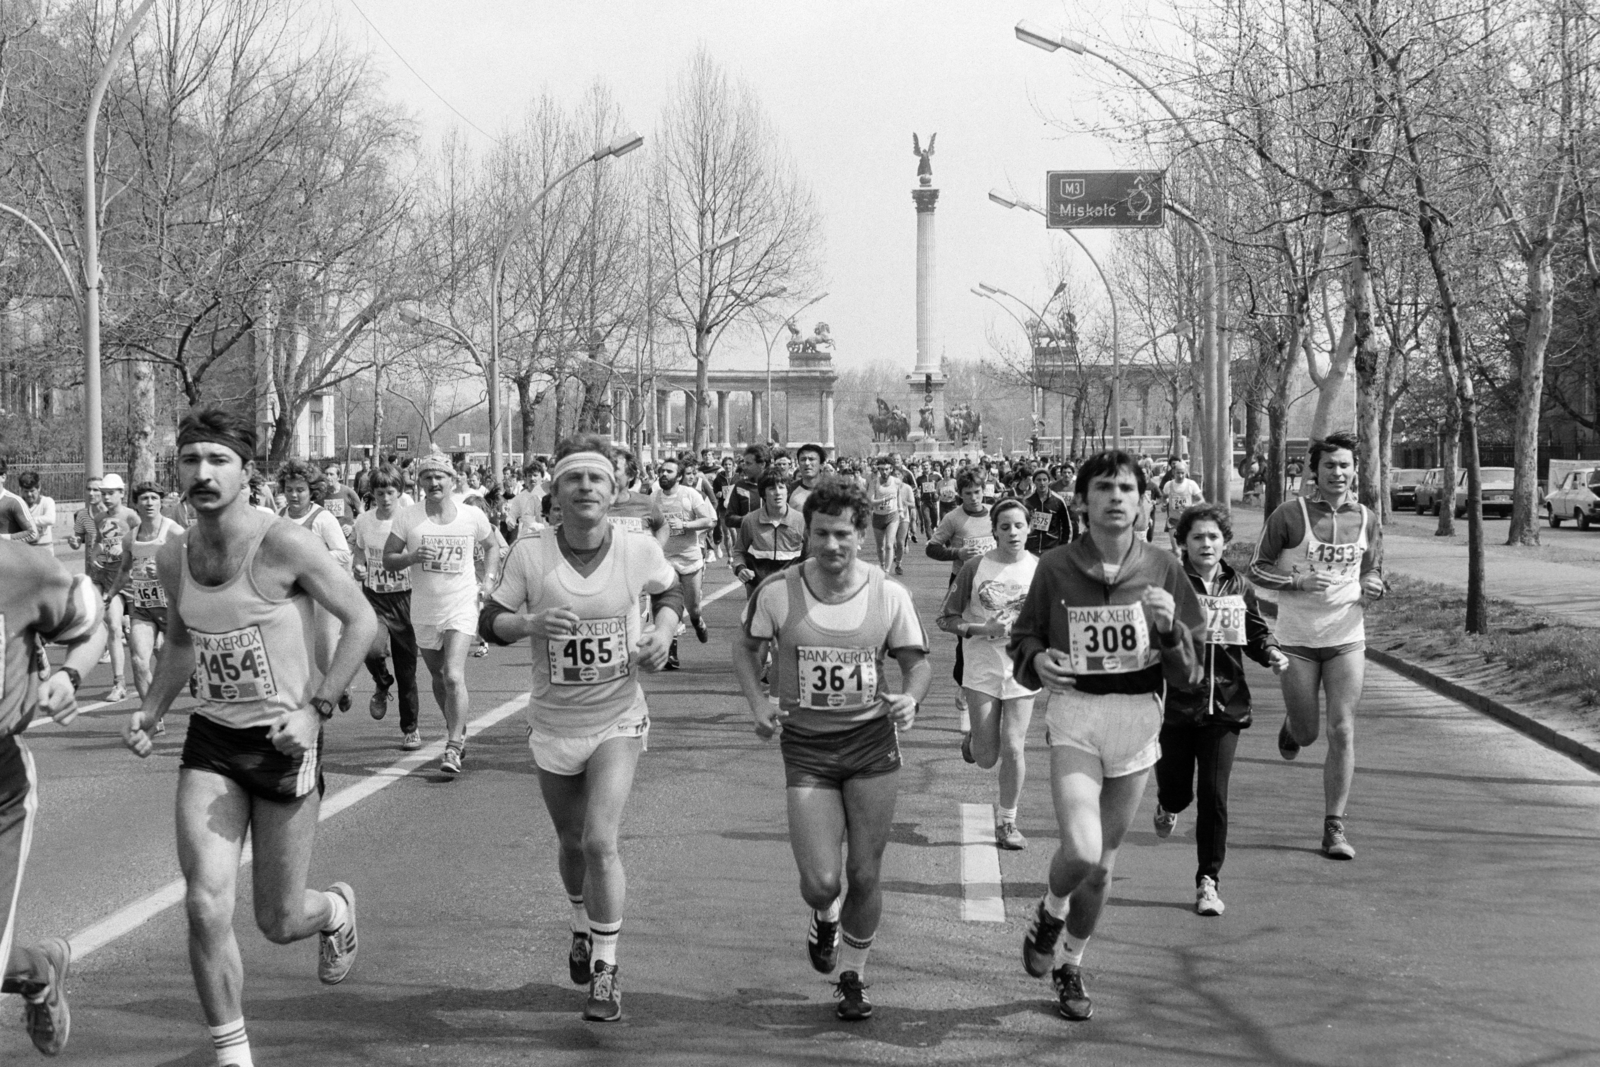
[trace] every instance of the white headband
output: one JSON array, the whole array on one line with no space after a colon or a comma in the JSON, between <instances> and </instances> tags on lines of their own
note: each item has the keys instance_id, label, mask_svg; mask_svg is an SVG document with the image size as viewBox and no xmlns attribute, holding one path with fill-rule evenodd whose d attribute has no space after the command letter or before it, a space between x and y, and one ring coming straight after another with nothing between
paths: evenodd
<instances>
[{"instance_id":1,"label":"white headband","mask_svg":"<svg viewBox=\"0 0 1600 1067\"><path fill-rule=\"evenodd\" d=\"M564 457L556 463L552 476L552 483L559 483L563 476L574 471L588 471L603 476L615 487L616 481L615 466L605 456L597 452L586 451L572 453Z\"/></svg>"}]
</instances>

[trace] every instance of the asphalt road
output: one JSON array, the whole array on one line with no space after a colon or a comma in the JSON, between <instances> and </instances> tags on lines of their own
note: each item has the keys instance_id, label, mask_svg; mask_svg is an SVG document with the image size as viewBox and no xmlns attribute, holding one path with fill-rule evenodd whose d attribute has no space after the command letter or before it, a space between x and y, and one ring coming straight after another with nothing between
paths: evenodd
<instances>
[{"instance_id":1,"label":"asphalt road","mask_svg":"<svg viewBox=\"0 0 1600 1067\"><path fill-rule=\"evenodd\" d=\"M808 967L803 942L806 921L787 844L778 751L754 736L726 662L742 592L711 605L712 644L684 643L685 670L648 679L654 725L624 826L630 895L620 954L625 1020L586 1024L564 966L567 910L516 704L529 659L524 647L471 661L473 716L495 720L469 743L466 774L455 781L397 750L398 727L366 717L364 678L353 711L330 728L328 808L312 872L318 884L347 879L358 891L362 952L350 980L332 989L315 981L315 942L273 947L253 929L244 877L237 923L247 969L246 1013L258 1065L739 1064L1567 1064L1600 1062L1600 934L1592 901L1600 876L1600 777L1495 723L1373 667L1358 731L1359 766L1348 829L1359 858L1339 864L1319 856L1321 744L1285 764L1272 743L1282 704L1271 675L1255 673L1258 725L1243 735L1233 780L1231 852L1221 880L1227 914L1203 919L1192 913L1193 813L1162 843L1151 832L1152 785L1119 862L1112 899L1085 961L1096 1018L1074 1025L1056 1016L1047 985L1022 973L1017 950L1054 839L1041 726L1035 728L1020 824L1031 847L999 856L1005 923L963 920L962 900L985 893L961 862L961 805L993 802L994 779L959 760L948 677L953 639L931 629L947 571L914 549L908 576L935 645L935 690L921 723L904 737L900 803L886 863L887 909L867 975L878 1016L858 1025L834 1019L829 985ZM188 973L181 908L161 907L176 875L171 806L186 716L180 713L150 761L127 755L115 735L126 705L28 733L45 784L18 935L70 933L79 946L104 942L73 970L74 1037L61 1063L206 1067L214 1063ZM34 1055L9 1006L0 1029L0 1064L31 1062ZM425 738L439 740L442 721L424 697ZM126 919L127 909L154 896L146 922ZM84 689L91 700L107 681L102 667ZM709 587L728 581L717 563Z\"/></svg>"}]
</instances>

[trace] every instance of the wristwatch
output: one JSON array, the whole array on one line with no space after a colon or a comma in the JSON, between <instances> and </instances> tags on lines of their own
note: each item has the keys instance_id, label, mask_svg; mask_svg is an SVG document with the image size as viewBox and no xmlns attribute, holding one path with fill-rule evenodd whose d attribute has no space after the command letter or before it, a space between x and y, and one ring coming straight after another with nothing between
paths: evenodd
<instances>
[{"instance_id":1,"label":"wristwatch","mask_svg":"<svg viewBox=\"0 0 1600 1067\"><path fill-rule=\"evenodd\" d=\"M82 680L80 672L69 666L63 666L56 671L67 677L74 692L80 688Z\"/></svg>"},{"instance_id":2,"label":"wristwatch","mask_svg":"<svg viewBox=\"0 0 1600 1067\"><path fill-rule=\"evenodd\" d=\"M311 706L315 709L323 721L328 721L333 717L336 707L335 702L323 697L313 697L310 702Z\"/></svg>"}]
</instances>

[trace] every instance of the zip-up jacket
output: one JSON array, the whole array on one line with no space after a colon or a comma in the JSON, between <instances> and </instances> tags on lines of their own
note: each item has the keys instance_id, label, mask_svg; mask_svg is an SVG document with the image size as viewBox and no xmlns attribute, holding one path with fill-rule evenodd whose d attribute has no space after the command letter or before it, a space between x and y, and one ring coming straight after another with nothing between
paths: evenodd
<instances>
[{"instance_id":1,"label":"zip-up jacket","mask_svg":"<svg viewBox=\"0 0 1600 1067\"><path fill-rule=\"evenodd\" d=\"M1199 643L1204 675L1201 686L1195 690L1169 690L1165 704L1164 721L1171 723L1225 722L1245 729L1252 723L1251 695L1244 672L1244 655L1264 666L1271 666L1269 651L1279 646L1260 613L1254 588L1223 560L1210 590L1184 557L1184 572L1197 594L1216 596L1243 596L1246 605L1245 624L1246 644L1242 646Z\"/></svg>"},{"instance_id":2,"label":"zip-up jacket","mask_svg":"<svg viewBox=\"0 0 1600 1067\"><path fill-rule=\"evenodd\" d=\"M1074 687L1088 694L1160 692L1164 681L1177 688L1192 688L1201 682L1202 674L1195 634L1204 626L1204 614L1196 594L1177 559L1135 537L1114 581L1107 582L1100 551L1089 534L1077 541L1048 551L1042 555L1027 597L1012 630L1008 646L1017 682L1032 690L1044 687L1032 661L1036 655L1047 648L1069 650L1069 608L1140 603L1144 587L1164 588L1176 601L1173 630L1163 635L1150 626L1150 637L1160 660L1143 670L1119 674L1095 674L1076 677Z\"/></svg>"}]
</instances>

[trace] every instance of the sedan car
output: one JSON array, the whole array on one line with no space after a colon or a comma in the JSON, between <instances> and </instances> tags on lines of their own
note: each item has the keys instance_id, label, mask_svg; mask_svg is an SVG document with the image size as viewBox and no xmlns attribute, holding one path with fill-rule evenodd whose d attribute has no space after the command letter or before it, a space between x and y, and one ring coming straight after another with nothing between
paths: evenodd
<instances>
[{"instance_id":1,"label":"sedan car","mask_svg":"<svg viewBox=\"0 0 1600 1067\"><path fill-rule=\"evenodd\" d=\"M1600 472L1590 467L1567 472L1560 484L1546 498L1545 507L1550 527L1558 527L1567 519L1573 520L1580 530L1587 530L1593 522L1600 521L1600 484Z\"/></svg>"},{"instance_id":2,"label":"sedan car","mask_svg":"<svg viewBox=\"0 0 1600 1067\"><path fill-rule=\"evenodd\" d=\"M1392 510L1414 507L1416 502L1416 488L1422 477L1426 473L1426 469L1395 469L1390 472L1390 502Z\"/></svg>"},{"instance_id":3,"label":"sedan car","mask_svg":"<svg viewBox=\"0 0 1600 1067\"><path fill-rule=\"evenodd\" d=\"M1416 514L1438 513L1438 503L1442 494L1441 485L1444 469L1435 467L1424 471L1413 489L1414 506Z\"/></svg>"}]
</instances>

